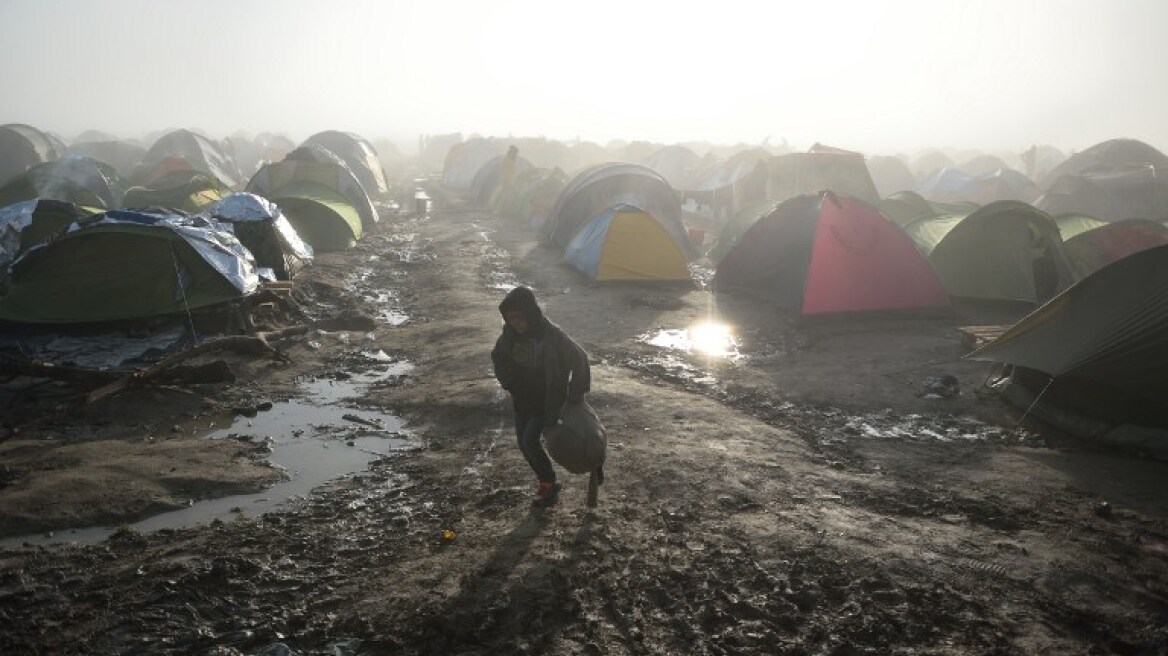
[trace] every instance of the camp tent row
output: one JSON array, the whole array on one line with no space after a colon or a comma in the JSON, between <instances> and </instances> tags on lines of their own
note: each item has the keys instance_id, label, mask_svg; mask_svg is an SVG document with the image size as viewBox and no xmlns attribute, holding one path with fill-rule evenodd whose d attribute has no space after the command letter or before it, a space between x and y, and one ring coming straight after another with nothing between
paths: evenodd
<instances>
[{"instance_id":1,"label":"camp tent row","mask_svg":"<svg viewBox=\"0 0 1168 656\"><path fill-rule=\"evenodd\" d=\"M140 319L196 310L244 298L256 290L260 279L289 279L312 260L313 254L274 203L251 194L237 193L212 205L204 214L192 215L168 211L99 210L47 199L24 201L0 210L0 320L24 323L89 323Z\"/></svg>"},{"instance_id":2,"label":"camp tent row","mask_svg":"<svg viewBox=\"0 0 1168 656\"><path fill-rule=\"evenodd\" d=\"M52 199L100 209L167 208L190 214L199 213L244 185L237 165L218 143L189 130L175 130L160 137L139 158L126 178L114 167L92 157L77 155L60 156L61 151L50 138L27 126L4 126L0 138L10 142L14 165L22 169L0 187L0 206L37 198ZM371 144L356 134L327 130L310 136L301 147L284 154L286 158L314 163L283 165L283 159L260 168L247 182L245 189L264 195L278 194L284 213L308 241L321 250L344 248L354 243L379 217L373 200L384 198L389 191L381 164ZM109 148L82 148L86 152L110 152Z\"/></svg>"}]
</instances>

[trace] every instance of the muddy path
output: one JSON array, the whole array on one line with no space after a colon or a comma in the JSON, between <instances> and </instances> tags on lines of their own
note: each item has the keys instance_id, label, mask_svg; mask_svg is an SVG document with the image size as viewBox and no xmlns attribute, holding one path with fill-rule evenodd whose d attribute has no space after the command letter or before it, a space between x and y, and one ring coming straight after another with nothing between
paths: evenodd
<instances>
[{"instance_id":1,"label":"muddy path","mask_svg":"<svg viewBox=\"0 0 1168 656\"><path fill-rule=\"evenodd\" d=\"M240 361L238 384L187 393L192 414L292 394L303 376L359 374L370 348L411 361L409 374L368 388L362 402L403 416L420 447L374 461L367 471L337 480L279 511L201 526L148 532L122 530L100 543L0 550L0 654L307 654L1162 654L1168 652L1168 501L1165 465L1053 439L1017 425L1018 413L976 390L987 370L963 361L955 327L979 317L883 318L807 327L753 300L694 289L587 285L521 225L447 202L427 218L385 223L352 251L323 257L302 284L305 308L323 317L347 317L348 324L285 345L291 363ZM508 404L492 378L488 353L500 325L495 305L516 282L534 286L547 313L590 351L594 380L591 401L610 429L610 451L599 509L584 508L585 478L565 476L561 504L547 511L530 508L533 481L514 444ZM706 357L650 344L651 336L711 317L734 324L738 357ZM109 404L103 430L133 433L137 424L168 426L172 391L155 391L154 419L123 420L114 412L133 397ZM958 377L962 394L949 400L919 396L921 380L941 373ZM88 415L61 418L51 430L95 431ZM373 329L349 330L361 317L376 319Z\"/></svg>"}]
</instances>

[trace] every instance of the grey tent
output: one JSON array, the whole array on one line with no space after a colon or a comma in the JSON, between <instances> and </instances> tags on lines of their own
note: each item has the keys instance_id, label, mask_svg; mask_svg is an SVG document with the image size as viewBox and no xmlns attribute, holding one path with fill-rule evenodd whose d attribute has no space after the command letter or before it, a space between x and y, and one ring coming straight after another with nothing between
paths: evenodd
<instances>
[{"instance_id":1,"label":"grey tent","mask_svg":"<svg viewBox=\"0 0 1168 656\"><path fill-rule=\"evenodd\" d=\"M566 248L572 238L592 218L605 209L622 203L638 207L656 218L671 231L671 236L678 243L687 245L686 258L694 257L681 220L680 202L676 193L658 173L642 165L626 163L606 163L596 165L580 172L570 181L560 194L545 226L545 230L551 241L562 248Z\"/></svg>"},{"instance_id":2,"label":"grey tent","mask_svg":"<svg viewBox=\"0 0 1168 656\"><path fill-rule=\"evenodd\" d=\"M253 255L262 276L262 269L269 269L277 280L289 280L313 261L313 248L303 241L278 206L264 198L250 193L241 192L230 195L210 206L202 213L208 217L231 226L236 237Z\"/></svg>"},{"instance_id":3,"label":"grey tent","mask_svg":"<svg viewBox=\"0 0 1168 656\"><path fill-rule=\"evenodd\" d=\"M162 136L150 147L132 176L135 184L149 186L157 179L180 168L186 168L212 176L228 187L234 189L239 187L244 181L235 161L221 149L217 143L208 138L189 130L181 129L172 131Z\"/></svg>"},{"instance_id":4,"label":"grey tent","mask_svg":"<svg viewBox=\"0 0 1168 656\"><path fill-rule=\"evenodd\" d=\"M125 189L119 176L113 167L88 157L68 156L63 158L36 165L0 186L0 205L7 205L21 201L39 198L59 200L88 206L112 209L120 206Z\"/></svg>"},{"instance_id":5,"label":"grey tent","mask_svg":"<svg viewBox=\"0 0 1168 656\"><path fill-rule=\"evenodd\" d=\"M324 131L314 134L304 141L304 145L316 144L324 147L344 160L371 198L383 198L389 191L380 157L370 142L355 133L336 131Z\"/></svg>"},{"instance_id":6,"label":"grey tent","mask_svg":"<svg viewBox=\"0 0 1168 656\"><path fill-rule=\"evenodd\" d=\"M899 157L890 156L870 156L867 161L869 173L880 197L885 198L895 193L914 189L918 183L905 161Z\"/></svg>"},{"instance_id":7,"label":"grey tent","mask_svg":"<svg viewBox=\"0 0 1168 656\"><path fill-rule=\"evenodd\" d=\"M5 182L38 164L55 160L61 157L65 149L64 145L51 135L26 124L5 124L0 127L0 183Z\"/></svg>"},{"instance_id":8,"label":"grey tent","mask_svg":"<svg viewBox=\"0 0 1168 656\"><path fill-rule=\"evenodd\" d=\"M767 164L768 170L766 197L771 200L780 201L804 194L827 190L852 197L875 206L880 198L863 157L860 153L837 149L816 144L808 153L791 153L772 157Z\"/></svg>"}]
</instances>

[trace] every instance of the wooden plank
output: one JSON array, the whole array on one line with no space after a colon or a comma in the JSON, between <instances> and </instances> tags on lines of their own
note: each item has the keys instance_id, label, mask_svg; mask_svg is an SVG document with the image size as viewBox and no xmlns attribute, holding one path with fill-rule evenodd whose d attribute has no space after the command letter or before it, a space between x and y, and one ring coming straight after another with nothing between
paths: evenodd
<instances>
[{"instance_id":1,"label":"wooden plank","mask_svg":"<svg viewBox=\"0 0 1168 656\"><path fill-rule=\"evenodd\" d=\"M997 338L1012 326L1008 325L975 325L973 326L963 326L958 328L962 335L963 343L967 346L974 348L978 348Z\"/></svg>"}]
</instances>

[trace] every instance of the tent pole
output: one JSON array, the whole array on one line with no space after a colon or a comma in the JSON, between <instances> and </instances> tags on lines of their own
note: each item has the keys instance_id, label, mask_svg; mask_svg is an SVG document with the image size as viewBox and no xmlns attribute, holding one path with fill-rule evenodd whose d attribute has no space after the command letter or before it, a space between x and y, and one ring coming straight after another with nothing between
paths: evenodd
<instances>
[{"instance_id":1,"label":"tent pole","mask_svg":"<svg viewBox=\"0 0 1168 656\"><path fill-rule=\"evenodd\" d=\"M1021 426L1026 420L1030 413L1050 387L1054 380L1052 375L1048 380L1048 382L1035 398L1024 413L1022 417L1017 424L1017 426Z\"/></svg>"}]
</instances>

